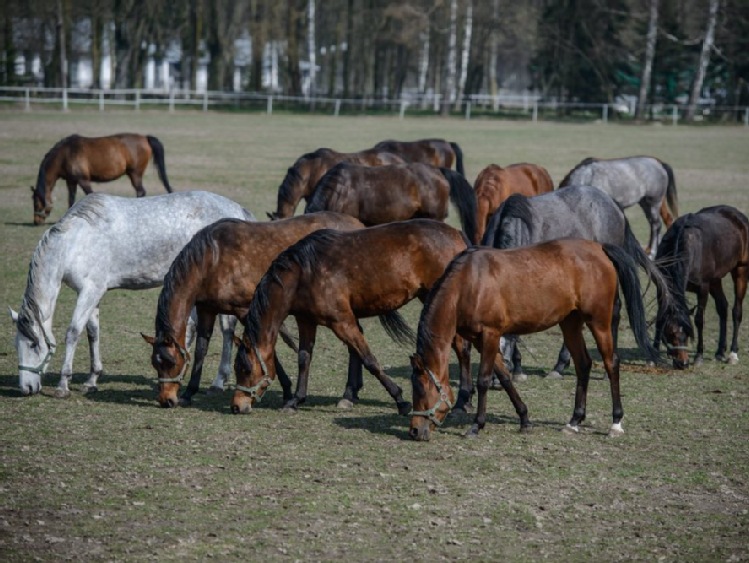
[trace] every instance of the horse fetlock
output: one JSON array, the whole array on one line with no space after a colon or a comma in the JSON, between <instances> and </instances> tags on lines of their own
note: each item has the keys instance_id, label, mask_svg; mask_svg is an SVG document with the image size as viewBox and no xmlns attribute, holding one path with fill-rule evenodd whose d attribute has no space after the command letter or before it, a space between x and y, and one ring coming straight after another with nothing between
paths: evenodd
<instances>
[{"instance_id":1,"label":"horse fetlock","mask_svg":"<svg viewBox=\"0 0 749 563\"><path fill-rule=\"evenodd\" d=\"M55 389L54 396L56 398L62 399L67 398L70 396L70 390L69 390L66 385L65 387L58 387Z\"/></svg>"},{"instance_id":2,"label":"horse fetlock","mask_svg":"<svg viewBox=\"0 0 749 563\"><path fill-rule=\"evenodd\" d=\"M513 382L520 382L527 381L528 377L526 373L521 372L519 373L513 374Z\"/></svg>"}]
</instances>

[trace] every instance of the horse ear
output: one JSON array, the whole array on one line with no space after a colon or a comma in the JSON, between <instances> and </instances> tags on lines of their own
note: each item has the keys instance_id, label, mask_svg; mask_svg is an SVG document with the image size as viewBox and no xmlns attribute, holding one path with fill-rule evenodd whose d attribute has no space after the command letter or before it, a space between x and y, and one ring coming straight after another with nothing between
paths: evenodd
<instances>
[{"instance_id":1,"label":"horse ear","mask_svg":"<svg viewBox=\"0 0 749 563\"><path fill-rule=\"evenodd\" d=\"M142 337L149 345L153 346L155 342L155 338L152 336L147 335L141 332L142 333L140 333Z\"/></svg>"},{"instance_id":2,"label":"horse ear","mask_svg":"<svg viewBox=\"0 0 749 563\"><path fill-rule=\"evenodd\" d=\"M17 324L18 320L18 313L15 311L10 307L8 307L9 313L14 324Z\"/></svg>"}]
</instances>

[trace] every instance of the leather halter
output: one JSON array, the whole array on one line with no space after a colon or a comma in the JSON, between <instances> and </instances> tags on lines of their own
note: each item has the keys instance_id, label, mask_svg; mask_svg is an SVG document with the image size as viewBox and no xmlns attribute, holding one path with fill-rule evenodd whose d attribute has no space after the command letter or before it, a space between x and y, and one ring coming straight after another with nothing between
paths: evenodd
<instances>
[{"instance_id":1,"label":"leather halter","mask_svg":"<svg viewBox=\"0 0 749 563\"><path fill-rule=\"evenodd\" d=\"M424 411L412 411L409 416L422 416L427 418L437 426L441 426L444 422L437 419L435 415L438 409L444 402L448 407L448 411L453 408L453 403L450 401L446 392L438 381L434 373L430 369L425 368L427 373L435 385L440 395L439 399L435 405L429 409Z\"/></svg>"}]
</instances>

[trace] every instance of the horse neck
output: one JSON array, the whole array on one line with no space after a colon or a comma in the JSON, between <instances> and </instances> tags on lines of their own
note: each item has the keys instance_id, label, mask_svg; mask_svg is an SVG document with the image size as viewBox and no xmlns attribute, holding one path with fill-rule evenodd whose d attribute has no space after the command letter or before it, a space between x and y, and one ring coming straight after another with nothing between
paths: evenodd
<instances>
[{"instance_id":1,"label":"horse neck","mask_svg":"<svg viewBox=\"0 0 749 563\"><path fill-rule=\"evenodd\" d=\"M457 296L451 295L443 288L428 305L425 309L419 324L418 351L428 367L432 368L435 373L447 373L449 363L451 344L456 333L457 325ZM423 337L425 332L430 335L428 339Z\"/></svg>"},{"instance_id":2,"label":"horse neck","mask_svg":"<svg viewBox=\"0 0 749 563\"><path fill-rule=\"evenodd\" d=\"M281 326L289 314L293 314L292 307L299 279L299 268L295 266L292 270L288 270L277 275L277 271L272 274L274 278L280 278L280 284L276 281L270 282L265 297L267 305L258 320L259 331L257 341L258 346L261 351L266 347L275 348ZM296 275L291 275L293 271L297 271Z\"/></svg>"},{"instance_id":3,"label":"horse neck","mask_svg":"<svg viewBox=\"0 0 749 563\"><path fill-rule=\"evenodd\" d=\"M25 313L43 325L45 329L49 332L65 272L66 253L59 243L59 239L48 231L38 245L31 260L26 288L21 308L21 313Z\"/></svg>"},{"instance_id":4,"label":"horse neck","mask_svg":"<svg viewBox=\"0 0 749 563\"><path fill-rule=\"evenodd\" d=\"M156 336L170 336L183 346L185 345L187 324L192 308L195 304L197 291L194 284L181 284L176 288L180 291L162 291L159 300L156 321Z\"/></svg>"},{"instance_id":5,"label":"horse neck","mask_svg":"<svg viewBox=\"0 0 749 563\"><path fill-rule=\"evenodd\" d=\"M40 165L35 191L36 194L44 197L44 201L49 205L50 201L51 192L59 176L60 162L60 150L58 149L51 155L45 157Z\"/></svg>"}]
</instances>

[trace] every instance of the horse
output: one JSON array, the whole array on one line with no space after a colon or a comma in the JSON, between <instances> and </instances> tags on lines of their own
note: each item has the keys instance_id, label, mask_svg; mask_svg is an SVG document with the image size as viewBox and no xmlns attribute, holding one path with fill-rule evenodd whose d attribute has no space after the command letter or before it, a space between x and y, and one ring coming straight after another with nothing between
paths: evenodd
<instances>
[{"instance_id":1,"label":"horse","mask_svg":"<svg viewBox=\"0 0 749 563\"><path fill-rule=\"evenodd\" d=\"M658 361L660 356L649 341L639 282L634 262L620 247L579 239L565 239L509 250L473 246L455 258L428 295L419 320L416 353L411 357L413 402L409 435L416 440L428 440L432 431L444 421L455 400L447 369L448 343L458 334L474 345L481 355L478 379L478 404L474 421L466 436L474 438L485 425L488 389L493 372L497 372L519 417L522 432L531 428L526 408L513 385L498 349L501 336L506 333L528 334L545 330L558 324L574 359L577 381L574 411L565 431L579 433L579 424L586 418L586 400L592 361L586 348L583 333L584 324L592 333L609 379L613 406L611 436L621 435L623 413L619 384L619 361L612 332L612 324L618 315L614 303L618 284L622 288L633 333L639 346L649 360ZM468 392L464 386L460 392L464 394Z\"/></svg>"},{"instance_id":2,"label":"horse","mask_svg":"<svg viewBox=\"0 0 749 563\"><path fill-rule=\"evenodd\" d=\"M458 173L465 176L463 161L463 154L460 146L456 143L437 138L431 138L412 141L405 141L388 140L377 143L374 147L375 149L385 151L399 155L407 162L429 164L438 168L452 168L454 163Z\"/></svg>"},{"instance_id":3,"label":"horse","mask_svg":"<svg viewBox=\"0 0 749 563\"><path fill-rule=\"evenodd\" d=\"M610 159L586 158L572 169L559 184L559 188L574 185L592 185L602 190L612 197L622 209L639 204L645 214L650 226L650 238L646 251L652 260L657 253L662 219L668 229L678 215L678 200L673 170L670 165L656 158L647 156L635 156L631 157Z\"/></svg>"},{"instance_id":4,"label":"horse","mask_svg":"<svg viewBox=\"0 0 749 563\"><path fill-rule=\"evenodd\" d=\"M352 215L368 226L417 218L428 218L443 220L448 216L448 201L452 201L458 211L463 228L470 240L474 240L476 227L476 201L472 188L462 175L448 168L436 168L430 165L418 163L373 167L341 162L329 170L319 182L305 209L305 213L316 212L324 210L335 211Z\"/></svg>"},{"instance_id":5,"label":"horse","mask_svg":"<svg viewBox=\"0 0 749 563\"><path fill-rule=\"evenodd\" d=\"M477 228L474 243L478 244L482 239L490 217L510 195L517 193L527 196L532 196L553 191L554 185L548 171L542 166L529 163L510 164L504 168L496 164L491 164L482 170L477 177L474 186L477 203Z\"/></svg>"},{"instance_id":6,"label":"horse","mask_svg":"<svg viewBox=\"0 0 749 563\"><path fill-rule=\"evenodd\" d=\"M159 390L158 401L162 407L187 406L199 388L203 363L211 337L216 316L220 314L242 317L247 313L257 284L276 256L286 248L311 232L323 228L346 230L363 228L362 223L347 215L329 212L322 212L267 223L249 222L236 219L222 219L198 231L179 253L169 268L159 297L155 321L155 337L142 336L152 347L151 361L158 374ZM194 362L188 386L178 402L177 394L188 363L185 342L187 314L194 306L197 312L197 339ZM291 398L291 385L279 362L274 357L286 400ZM223 391L229 372L227 368L211 386L211 392ZM228 348L227 354L231 354L232 339L223 341Z\"/></svg>"},{"instance_id":7,"label":"horse","mask_svg":"<svg viewBox=\"0 0 749 563\"><path fill-rule=\"evenodd\" d=\"M569 186L564 189L528 198L518 194L511 195L492 216L482 243L500 249L507 249L564 238L580 238L620 246L646 273L656 286L661 288L660 297L665 303L670 294L665 279L646 254L636 239L624 214L611 197L604 192L592 186ZM508 334L506 341L508 348L505 354L512 357L513 375L517 380L525 380L521 365L521 356L515 337ZM567 347L563 345L554 368L546 376L558 379L571 360ZM616 324L614 330L615 344L618 331Z\"/></svg>"},{"instance_id":8,"label":"horse","mask_svg":"<svg viewBox=\"0 0 749 563\"><path fill-rule=\"evenodd\" d=\"M352 153L341 153L328 148L320 148L313 152L305 154L298 158L293 166L289 168L278 190L276 211L267 213L268 217L272 220L293 216L299 201L303 198L308 201L315 189L318 182L328 170L337 164L344 161L365 166L379 166L391 164L405 164L405 160L396 154L374 148Z\"/></svg>"},{"instance_id":9,"label":"horse","mask_svg":"<svg viewBox=\"0 0 749 563\"><path fill-rule=\"evenodd\" d=\"M676 369L686 369L689 365L688 339L693 338L694 331L686 298L687 291L697 294L697 303L694 323L697 329L697 348L694 360L695 366L703 362L703 339L704 313L709 294L713 297L719 318L719 337L715 359L732 364L738 363L738 333L742 318L743 301L749 280L749 221L743 213L731 206L720 205L701 209L698 213L683 215L673 223L662 239L656 258L656 264L669 281L673 297L670 307L659 307L656 323L654 344L657 348L663 340ZM726 358L727 317L728 303L722 287L722 279L730 273L734 284L734 302L732 310L733 330L730 353Z\"/></svg>"},{"instance_id":10,"label":"horse","mask_svg":"<svg viewBox=\"0 0 749 563\"><path fill-rule=\"evenodd\" d=\"M254 221L254 216L238 204L217 194L201 191L193 191L133 199L97 193L88 195L68 210L56 224L45 232L37 246L30 263L27 285L19 312L10 311L17 326L15 344L18 355L19 387L23 395L36 394L41 390L41 379L56 348L56 341L52 331L52 319L62 282L78 294L71 322L66 333L66 352L55 396L68 397L75 349L84 329L87 333L91 358L90 376L84 386L85 391L94 391L103 369L99 351L99 302L109 289L146 289L160 286L172 262L182 248L199 229L227 216Z\"/></svg>"},{"instance_id":11,"label":"horse","mask_svg":"<svg viewBox=\"0 0 749 563\"><path fill-rule=\"evenodd\" d=\"M453 258L470 244L461 232L444 223L429 219L413 219L408 221L390 223L350 232L342 232L325 229L312 233L279 255L262 278L250 305L250 311L242 320L244 330L235 358L236 387L230 410L235 413L249 413L254 403L261 398L275 377L273 351L281 324L288 315L296 317L299 330L299 374L294 398L284 404L284 409L295 409L305 401L310 366L318 326L326 326L361 359L365 368L376 377L395 401L400 415L410 412L411 404L403 398L401 388L389 378L371 351L358 322L360 318L378 316L388 335L396 341L405 341L414 334L396 310L416 297L422 299ZM349 379L339 408L351 408L357 400L363 382L354 380L349 369ZM470 351L459 338L453 345L459 360L462 378L470 377Z\"/></svg>"},{"instance_id":12,"label":"horse","mask_svg":"<svg viewBox=\"0 0 749 563\"><path fill-rule=\"evenodd\" d=\"M34 209L34 223L38 225L44 223L52 209L52 191L58 179L62 178L67 182L69 208L75 203L77 187L79 184L86 195L92 193L91 182L107 182L115 180L127 174L138 197L147 195L142 181L145 170L152 156L160 179L167 192L173 192L167 177L162 143L154 136L129 133L122 133L105 137L86 137L75 134L64 138L55 144L45 155L39 167L36 187L32 186Z\"/></svg>"}]
</instances>

